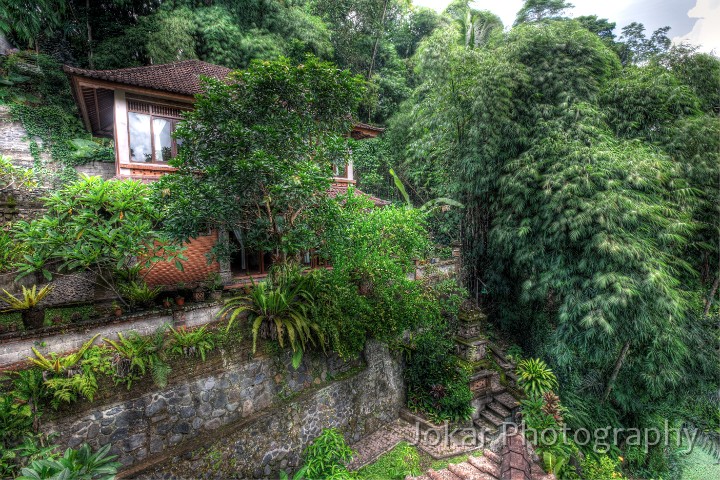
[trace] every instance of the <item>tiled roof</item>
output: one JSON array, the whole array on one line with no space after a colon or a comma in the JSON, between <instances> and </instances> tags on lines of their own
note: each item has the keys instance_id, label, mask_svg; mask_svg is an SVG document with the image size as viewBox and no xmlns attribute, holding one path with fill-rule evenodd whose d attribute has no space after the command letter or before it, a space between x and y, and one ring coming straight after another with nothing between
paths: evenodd
<instances>
[{"instance_id":1,"label":"tiled roof","mask_svg":"<svg viewBox=\"0 0 720 480\"><path fill-rule=\"evenodd\" d=\"M345 195L348 191L349 185L344 183L333 183L331 187L328 192L328 194L331 198L335 198L339 195ZM356 195L361 195L366 197L372 201L376 207L386 206L390 204L391 202L379 198L365 193L356 188L355 187L354 191Z\"/></svg>"},{"instance_id":2,"label":"tiled roof","mask_svg":"<svg viewBox=\"0 0 720 480\"><path fill-rule=\"evenodd\" d=\"M69 74L123 84L192 96L201 92L201 84L198 76L204 76L221 79L227 76L231 69L198 60L187 60L165 64L109 70L91 70L64 66L64 71Z\"/></svg>"}]
</instances>

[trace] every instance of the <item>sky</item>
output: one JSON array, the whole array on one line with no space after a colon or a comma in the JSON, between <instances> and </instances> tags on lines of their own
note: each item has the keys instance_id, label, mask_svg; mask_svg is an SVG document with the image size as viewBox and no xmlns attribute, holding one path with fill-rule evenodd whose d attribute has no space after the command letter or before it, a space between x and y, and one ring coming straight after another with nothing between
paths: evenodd
<instances>
[{"instance_id":1,"label":"sky","mask_svg":"<svg viewBox=\"0 0 720 480\"><path fill-rule=\"evenodd\" d=\"M596 0L569 0L575 7L568 12L570 16L575 16L595 14L602 18L606 18L617 24L616 34L620 35L620 28L634 21L644 24L648 35L656 29L666 25L672 27L668 35L675 42L687 41L700 46L703 51L713 51L720 56L720 0L604 0L600 2ZM524 0L477 0L472 3L475 8L489 10L498 15L506 26L511 26ZM441 11L449 4L451 0L413 0L413 4L425 6Z\"/></svg>"}]
</instances>

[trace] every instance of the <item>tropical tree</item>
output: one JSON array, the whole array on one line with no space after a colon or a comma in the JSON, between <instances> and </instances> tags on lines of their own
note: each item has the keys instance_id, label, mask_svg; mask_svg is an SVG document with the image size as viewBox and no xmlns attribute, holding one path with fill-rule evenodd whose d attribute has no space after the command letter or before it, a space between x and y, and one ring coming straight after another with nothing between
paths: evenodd
<instances>
[{"instance_id":1,"label":"tropical tree","mask_svg":"<svg viewBox=\"0 0 720 480\"><path fill-rule=\"evenodd\" d=\"M148 270L157 261L174 259L180 269L181 248L168 240L160 231L161 211L150 201L150 188L138 181L105 181L98 177L84 177L56 191L43 201L47 212L41 217L30 221L20 221L14 224L15 240L24 243L27 250L16 266L21 276L36 272L42 273L48 281L55 275L88 272L92 273L92 281L114 293L120 301L124 302L120 285L142 269Z\"/></svg>"},{"instance_id":2,"label":"tropical tree","mask_svg":"<svg viewBox=\"0 0 720 480\"><path fill-rule=\"evenodd\" d=\"M359 100L360 80L349 73L309 56L304 63L296 66L286 59L269 62L254 62L249 69L231 74L229 82L207 82L207 92L198 98L194 110L179 127L177 135L183 140L183 148L174 163L179 169L178 173L164 177L157 186L158 203L162 203L166 230L178 239L185 240L210 227L243 232L248 248L273 254L277 260L284 260L320 245L318 235L323 227L322 211L330 200L326 192L330 185L333 165L346 163L349 152L345 135L350 129L352 114Z\"/></svg>"},{"instance_id":3,"label":"tropical tree","mask_svg":"<svg viewBox=\"0 0 720 480\"><path fill-rule=\"evenodd\" d=\"M13 37L24 47L33 48L38 48L38 38L41 34L46 33L51 29L59 26L61 22L61 16L65 9L65 2L53 0L1 0L0 5L0 34Z\"/></svg>"},{"instance_id":4,"label":"tropical tree","mask_svg":"<svg viewBox=\"0 0 720 480\"><path fill-rule=\"evenodd\" d=\"M540 22L562 18L563 11L573 7L573 5L563 0L526 0L524 4L517 14L514 25L516 26L523 23Z\"/></svg>"},{"instance_id":5,"label":"tropical tree","mask_svg":"<svg viewBox=\"0 0 720 480\"><path fill-rule=\"evenodd\" d=\"M708 361L717 347L717 328L711 326L716 307L718 171L717 116L710 114L716 92L708 86L716 82L713 58L695 57L692 51L663 53L662 31L652 41L659 49L622 68L620 54L603 23L595 19L555 20L534 25L524 22L496 41L471 51L451 46L464 43L461 31L437 30L417 51L418 86L390 124L385 140L397 172L413 196L440 192L466 205L461 225L465 279L473 294L493 314L502 330L515 337L530 354L544 359L557 375L560 395L569 407L567 422L574 428L598 425L653 426L659 418L685 419L707 428L698 409L685 408L693 398L708 398L717 385L718 363ZM667 452L656 450L639 462L655 476L668 474Z\"/></svg>"}]
</instances>

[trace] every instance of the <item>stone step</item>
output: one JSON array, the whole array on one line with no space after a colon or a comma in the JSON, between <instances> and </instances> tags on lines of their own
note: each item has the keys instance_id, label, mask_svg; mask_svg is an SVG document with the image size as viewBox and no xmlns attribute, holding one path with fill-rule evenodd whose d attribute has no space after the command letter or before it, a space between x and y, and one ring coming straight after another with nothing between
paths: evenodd
<instances>
[{"instance_id":1,"label":"stone step","mask_svg":"<svg viewBox=\"0 0 720 480\"><path fill-rule=\"evenodd\" d=\"M479 457L470 456L467 461L477 469L495 478L500 478L501 462L496 462L487 457L486 455Z\"/></svg>"},{"instance_id":2,"label":"stone step","mask_svg":"<svg viewBox=\"0 0 720 480\"><path fill-rule=\"evenodd\" d=\"M500 455L493 451L488 449L484 449L483 452L483 458L486 458L498 465L501 465L502 461L502 459Z\"/></svg>"},{"instance_id":3,"label":"stone step","mask_svg":"<svg viewBox=\"0 0 720 480\"><path fill-rule=\"evenodd\" d=\"M437 471L430 469L426 474L433 480L461 480L460 478L448 470L445 469Z\"/></svg>"},{"instance_id":4,"label":"stone step","mask_svg":"<svg viewBox=\"0 0 720 480\"><path fill-rule=\"evenodd\" d=\"M477 469L471 464L467 462L460 462L462 463L448 465L448 470L449 470L458 477L463 480L495 480L491 476L484 472Z\"/></svg>"},{"instance_id":5,"label":"stone step","mask_svg":"<svg viewBox=\"0 0 720 480\"><path fill-rule=\"evenodd\" d=\"M507 392L499 393L493 396L494 400L495 401L501 404L506 408L512 411L513 409L517 408L520 404L514 396Z\"/></svg>"},{"instance_id":6,"label":"stone step","mask_svg":"<svg viewBox=\"0 0 720 480\"><path fill-rule=\"evenodd\" d=\"M506 419L511 416L511 411L498 402L494 401L487 405L488 409L495 413L502 418Z\"/></svg>"},{"instance_id":7,"label":"stone step","mask_svg":"<svg viewBox=\"0 0 720 480\"><path fill-rule=\"evenodd\" d=\"M489 435L494 435L498 432L498 428L483 417L481 416L473 421L473 424L479 429L480 429Z\"/></svg>"},{"instance_id":8,"label":"stone step","mask_svg":"<svg viewBox=\"0 0 720 480\"><path fill-rule=\"evenodd\" d=\"M485 419L496 427L500 426L504 423L504 419L492 412L486 409L480 412L481 417L484 417Z\"/></svg>"}]
</instances>

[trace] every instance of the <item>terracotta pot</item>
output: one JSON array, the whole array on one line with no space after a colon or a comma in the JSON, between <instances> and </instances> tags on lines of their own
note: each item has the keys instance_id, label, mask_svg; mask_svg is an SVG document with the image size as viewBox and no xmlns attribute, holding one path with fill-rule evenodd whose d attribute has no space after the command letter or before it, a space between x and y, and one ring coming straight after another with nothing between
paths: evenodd
<instances>
[{"instance_id":1,"label":"terracotta pot","mask_svg":"<svg viewBox=\"0 0 720 480\"><path fill-rule=\"evenodd\" d=\"M178 297L175 299L175 303L179 306L183 306L185 302L185 298L183 297Z\"/></svg>"},{"instance_id":2,"label":"terracotta pot","mask_svg":"<svg viewBox=\"0 0 720 480\"><path fill-rule=\"evenodd\" d=\"M122 309L118 308L117 307L114 311L114 315L117 317L118 317L122 316L123 312Z\"/></svg>"},{"instance_id":3,"label":"terracotta pot","mask_svg":"<svg viewBox=\"0 0 720 480\"><path fill-rule=\"evenodd\" d=\"M43 327L44 321L44 310L35 307L23 311L22 315L23 323L27 329L34 329Z\"/></svg>"},{"instance_id":4,"label":"terracotta pot","mask_svg":"<svg viewBox=\"0 0 720 480\"><path fill-rule=\"evenodd\" d=\"M163 307L167 309L171 308L172 304L170 300L168 299L164 300L163 301Z\"/></svg>"}]
</instances>

